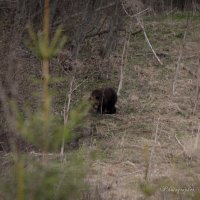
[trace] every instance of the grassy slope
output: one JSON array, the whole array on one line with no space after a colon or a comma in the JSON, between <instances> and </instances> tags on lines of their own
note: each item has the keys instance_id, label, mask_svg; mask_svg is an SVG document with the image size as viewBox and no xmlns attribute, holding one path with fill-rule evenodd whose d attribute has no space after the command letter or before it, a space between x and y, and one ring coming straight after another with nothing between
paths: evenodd
<instances>
[{"instance_id":1,"label":"grassy slope","mask_svg":"<svg viewBox=\"0 0 200 200\"><path fill-rule=\"evenodd\" d=\"M195 17L190 25L186 39L186 44L184 48L182 62L184 68L181 66L178 76L176 88L176 94L172 96L172 87L180 46L185 29L186 17L178 16L174 18L163 19L153 18L144 20L146 31L150 41L158 54L164 65L160 66L155 59L151 51L145 41L142 32L131 38L128 56L128 62L125 67L124 83L121 95L118 102L118 113L115 115L105 116L91 116L86 124L85 132L89 131L93 133L92 137L83 138L82 143L89 151L98 149L102 152L103 158L94 162L89 174L88 180L96 189L93 195L95 200L102 199L106 200L139 199L144 199L145 194L152 194L151 199L171 199L182 196L183 199L190 199L182 193L172 192L161 193L159 188L163 184L168 184L177 188L187 188L195 184L194 179L199 173L199 148L193 153L193 149L198 131L199 121L199 107L198 105L196 115L190 114L194 106L196 97L196 77L192 75L189 70L196 74L198 66L199 43L200 39L199 18ZM31 75L38 77L40 73L40 64L31 57L28 57L27 62L21 66L28 66L19 69L24 72L20 86L24 88L22 96L30 94L30 90L34 90L32 85L28 84L31 80L22 81ZM66 80L64 83L56 83L55 113L59 114L62 110L69 84ZM89 91L95 87L93 79L83 82L81 78L76 85L82 84L74 93L72 100L76 100L85 91ZM99 81L96 85L112 85L117 86L118 80L118 73L109 77L112 79L105 83ZM149 179L149 184L141 189L138 185L143 182L149 163L150 167L148 171ZM51 67L52 74L59 77L63 72L57 68ZM186 153L177 141L175 135L185 148ZM158 187L155 193L152 186ZM28 101L32 101L32 97L27 97ZM116 64L115 72L118 71L118 65ZM92 127L87 127L89 123ZM115 62L119 64L120 60ZM149 155L152 150L152 156ZM104 64L106 68L108 64Z\"/></svg>"},{"instance_id":2,"label":"grassy slope","mask_svg":"<svg viewBox=\"0 0 200 200\"><path fill-rule=\"evenodd\" d=\"M172 20L171 18L165 19L148 19L144 21L147 34L151 43L163 62L163 67L158 64L146 43L142 33L131 39L127 65L125 67L125 74L123 90L118 103L119 111L116 116L111 116L99 117L98 124L96 122L97 133L101 135L102 139L97 143L107 156L106 159L94 163L91 173L89 177L90 182L96 185L103 199L143 199L145 194L152 193L151 199L159 199L181 197L184 199L190 199L183 192L179 194L176 192L160 192L160 187L167 184L171 187L178 188L187 188L195 185L194 178L199 172L199 148L193 153L193 149L198 130L199 120L199 105L195 116L191 114L196 98L196 77L190 74L190 70L196 74L198 65L198 55L200 44L199 18L194 18L189 24L188 32L181 62L182 64L178 74L175 95L172 95L172 86L174 79L176 64L179 56L180 48L186 25L186 17L177 16ZM140 183L144 181L145 172L150 164L148 172L149 182L146 187L139 188ZM154 194L153 190L154 185L157 189ZM178 143L178 139L186 150ZM188 192L189 196L195 192ZM189 71L185 70L186 66Z\"/></svg>"}]
</instances>

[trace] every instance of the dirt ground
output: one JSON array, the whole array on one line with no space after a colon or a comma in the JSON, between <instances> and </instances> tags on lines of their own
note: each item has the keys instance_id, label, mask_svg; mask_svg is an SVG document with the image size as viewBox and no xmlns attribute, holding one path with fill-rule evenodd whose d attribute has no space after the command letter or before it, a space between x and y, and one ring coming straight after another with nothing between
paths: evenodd
<instances>
[{"instance_id":1,"label":"dirt ground","mask_svg":"<svg viewBox=\"0 0 200 200\"><path fill-rule=\"evenodd\" d=\"M127 57L127 61L124 66L124 71L123 86L117 104L117 114L113 115L106 115L88 116L86 127L86 131L93 127L92 136L80 139L80 148L85 148L89 150L96 150L103 154L101 158L94 161L90 169L87 179L93 191L87 199L104 200L138 200L149 199L153 200L164 199L199 199L200 173L200 151L199 139L200 131L200 107L198 104L197 85L199 84L198 77L199 60L200 38L200 17L193 18L187 25L187 21L186 17L181 18L177 16L173 18L170 17L164 18L158 16L155 18L148 18L144 20L145 29L149 40L163 64L161 66L155 58L144 37L143 31L130 38ZM59 104L63 104L66 93L62 90L63 94L54 100L58 105L53 112L57 113L60 109ZM119 73L112 76L109 83L118 86L119 77ZM89 86L84 82L83 92L91 90L92 79ZM119 72L119 61L116 65L116 71ZM27 70L27 73L33 74L34 73ZM118 50L122 53L122 48ZM29 63L33 63L30 58ZM105 82L104 85L109 84Z\"/></svg>"},{"instance_id":2,"label":"dirt ground","mask_svg":"<svg viewBox=\"0 0 200 200\"><path fill-rule=\"evenodd\" d=\"M93 145L99 147L105 154L107 158L95 162L92 167L88 180L99 193L102 199L126 200L156 199L198 199L200 171L199 170L200 157L199 150L199 121L200 115L196 88L198 83L199 53L200 42L199 19L189 22L187 27L186 19L169 19L149 20L144 21L146 31L149 39L155 51L163 63L163 65L159 64L146 42L142 33L131 38L128 54L128 61L124 68L124 79L122 92L119 98L118 105L118 114L111 116L96 117L97 122L96 126L97 132L103 137ZM185 32L187 36L183 40Z\"/></svg>"}]
</instances>

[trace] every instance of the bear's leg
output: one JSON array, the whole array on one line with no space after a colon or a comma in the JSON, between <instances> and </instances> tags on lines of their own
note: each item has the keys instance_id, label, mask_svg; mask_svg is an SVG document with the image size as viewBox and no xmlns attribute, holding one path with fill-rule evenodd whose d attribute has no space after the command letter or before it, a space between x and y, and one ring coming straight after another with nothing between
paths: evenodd
<instances>
[{"instance_id":1,"label":"bear's leg","mask_svg":"<svg viewBox=\"0 0 200 200\"><path fill-rule=\"evenodd\" d=\"M114 106L107 108L106 113L109 114L115 114L116 113L116 109L115 106Z\"/></svg>"}]
</instances>

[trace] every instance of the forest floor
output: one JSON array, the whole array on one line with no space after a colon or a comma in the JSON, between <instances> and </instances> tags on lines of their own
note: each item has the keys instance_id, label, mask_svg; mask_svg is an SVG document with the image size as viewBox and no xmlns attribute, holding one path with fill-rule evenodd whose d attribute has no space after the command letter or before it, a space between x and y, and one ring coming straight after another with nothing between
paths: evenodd
<instances>
[{"instance_id":1,"label":"forest floor","mask_svg":"<svg viewBox=\"0 0 200 200\"><path fill-rule=\"evenodd\" d=\"M199 19L194 19L187 24L187 19L176 16L175 18L155 19L150 19L144 20L144 23L147 35L155 51L163 63L163 65L159 64L145 40L142 32L131 38L128 53L128 60L124 68L124 79L122 91L118 101L118 111L116 115L97 116L95 119L96 132L100 139L93 140L93 145L102 151L106 158L94 162L88 177L89 182L93 185L100 199L126 200L156 199L199 199L200 149L199 141L200 117L200 107L197 103L195 114L192 114L197 100L197 94L196 89L198 81L197 77L199 64L200 34ZM175 77L178 62L179 63L178 72L176 78Z\"/></svg>"},{"instance_id":2,"label":"forest floor","mask_svg":"<svg viewBox=\"0 0 200 200\"><path fill-rule=\"evenodd\" d=\"M200 199L200 167L200 146L199 142L200 130L200 105L195 106L197 99L198 70L199 66L200 32L199 16L193 18L187 22L187 16L178 16L163 18L156 16L152 18L147 18L143 21L148 38L163 65L160 65L155 58L144 37L143 31L131 37L127 57L127 61L124 66L123 86L117 104L117 114L113 115L89 115L86 120L85 130L92 132L92 136L80 139L80 148L84 148L89 151L96 150L99 152L101 158L95 160L91 166L87 178L87 182L91 185L92 191L87 199L104 200L142 200L147 198L151 200L168 199ZM111 80L107 82L94 85L91 79L88 86L86 82L77 90L77 94L86 91L90 91L97 85L113 85L117 88L119 80L120 60L116 65L115 73L111 76ZM22 73L18 73L20 77L25 77L22 83L27 86L27 75L36 77L35 73L42 75L38 68L39 62L32 62L32 57L25 63L30 69L24 67L26 75ZM54 111L57 115L62 108L65 100L66 94L65 86L57 84L59 96L55 100L56 107ZM30 94L30 90L34 91L34 88L24 87L23 93ZM179 63L178 72L176 77L177 62ZM33 101L32 97L28 100ZM118 51L122 52L122 48ZM26 52L22 51L26 56Z\"/></svg>"}]
</instances>

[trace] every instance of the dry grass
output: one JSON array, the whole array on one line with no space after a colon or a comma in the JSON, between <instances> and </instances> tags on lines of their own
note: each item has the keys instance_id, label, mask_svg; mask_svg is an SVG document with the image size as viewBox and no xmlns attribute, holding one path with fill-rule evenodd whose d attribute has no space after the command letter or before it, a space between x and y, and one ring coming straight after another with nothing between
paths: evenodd
<instances>
[{"instance_id":1,"label":"dry grass","mask_svg":"<svg viewBox=\"0 0 200 200\"><path fill-rule=\"evenodd\" d=\"M152 53L145 43L143 38L140 34L131 40L131 46L129 54L129 61L125 68L125 80L124 87L118 103L119 111L115 117L109 117L97 118L98 123L96 127L98 134L103 134L104 138L99 141L101 147L107 156L105 159L95 162L92 167L88 180L92 185L101 186L101 194L103 199L145 199L146 192L138 187L144 180L146 168L146 158L150 163L150 167L148 172L149 180L148 184L157 188L149 199L170 199L174 198L191 199L183 192L166 192L161 191L163 185L167 185L177 189L187 189L196 186L195 176L199 182L199 171L198 167L200 162L199 151L199 143L197 149L194 149L194 145L197 138L200 114L198 105L196 115L192 115L192 111L195 104L196 94L196 77L193 75L197 73L198 64L199 38L197 31L198 21L191 22L183 53L180 70L177 77L176 94L172 95L172 85L176 67L176 62L179 55L179 48L181 40L179 35L184 34L184 21L171 22L170 20L165 20L161 22L148 21L145 25L150 39L156 48L156 52L161 56L164 66L159 66ZM189 192L189 195L194 195L198 190ZM155 140L156 126L157 128L157 139ZM153 147L152 157L149 155Z\"/></svg>"},{"instance_id":2,"label":"dry grass","mask_svg":"<svg viewBox=\"0 0 200 200\"><path fill-rule=\"evenodd\" d=\"M196 179L200 182L199 178L200 150L199 146L194 150L194 145L198 135L200 112L200 106L197 106L197 110L195 115L192 114L196 98L196 90L197 78L193 75L197 73L200 44L200 40L199 21L192 21L188 33L185 43L181 65L177 78L175 95L172 94L172 87L176 66L177 59L179 55L179 48L185 29L184 24L184 20L171 21L171 19L158 21L152 20L144 21L145 29L149 38L164 66L160 66L155 59L151 51L146 43L142 33L131 38L128 57L128 62L124 68L124 83L118 103L118 111L117 115L88 116L85 123L84 128L85 132L90 132L89 136L81 139L80 144L89 151L96 150L100 152L102 158L96 160L91 167L87 179L91 186L91 194L85 194L84 199L125 200L131 200L135 199L139 200L146 199L145 194L152 194L149 198L153 200L164 199L173 199L177 198L190 199L184 192L172 192L162 191L162 187L166 185L170 186L176 189L182 189L196 186ZM119 77L117 73L109 74L106 69L107 63L103 63L103 71L101 75L109 78L105 78L103 83L99 81L94 86L94 74L89 74L84 83L73 93L72 98L73 103L76 103L78 98L95 87L103 84L105 85L110 84L116 86ZM70 74L66 74L65 81L54 84L53 88L58 94L54 101L54 112L60 115L68 88ZM118 71L119 58L112 59L112 71ZM22 92L29 94L31 85L25 86L28 82L23 82L24 78L21 82L21 87L26 89ZM31 63L38 64L38 61L32 58L28 54L25 65ZM59 68L52 68L51 73L58 76L63 74ZM141 183L145 182L145 174L148 174L148 180L149 187L140 187ZM78 75L75 83L75 87L81 84L84 80ZM1 157L3 164L2 169L6 166L6 155ZM23 75L25 77L29 74L30 70L26 70ZM91 61L90 66L96 64ZM188 194L193 194L197 191L193 191ZM33 66L29 67L34 71Z\"/></svg>"}]
</instances>

